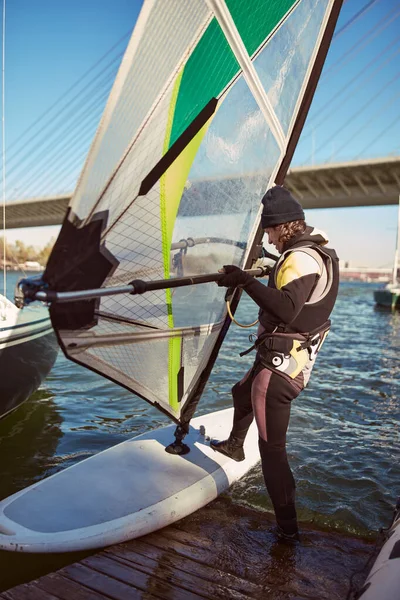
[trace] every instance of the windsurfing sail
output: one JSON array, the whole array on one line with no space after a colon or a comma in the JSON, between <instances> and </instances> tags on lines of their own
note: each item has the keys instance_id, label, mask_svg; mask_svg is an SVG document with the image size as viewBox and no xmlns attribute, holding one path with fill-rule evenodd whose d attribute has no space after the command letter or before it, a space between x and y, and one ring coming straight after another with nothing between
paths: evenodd
<instances>
[{"instance_id":1,"label":"windsurfing sail","mask_svg":"<svg viewBox=\"0 0 400 600\"><path fill-rule=\"evenodd\" d=\"M47 290L60 292L123 285L135 279L147 281L216 272L224 263L247 267L253 263L254 249L260 241L259 217L261 197L274 182L282 183L303 125L330 42L342 0L145 0L58 238L44 274ZM224 299L225 291L212 283L202 285L152 291L139 295L121 295L51 305L50 312L60 345L68 358L120 384L159 408L183 428L187 427L229 326Z\"/></svg>"}]
</instances>

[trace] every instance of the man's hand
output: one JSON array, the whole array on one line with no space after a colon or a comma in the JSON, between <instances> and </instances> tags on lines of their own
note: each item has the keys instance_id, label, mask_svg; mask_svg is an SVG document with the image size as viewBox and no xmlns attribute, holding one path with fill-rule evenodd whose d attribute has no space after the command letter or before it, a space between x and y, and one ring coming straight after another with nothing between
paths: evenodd
<instances>
[{"instance_id":1,"label":"man's hand","mask_svg":"<svg viewBox=\"0 0 400 600\"><path fill-rule=\"evenodd\" d=\"M238 267L233 265L224 265L223 269L219 270L219 272L224 273L224 277L217 281L217 285L221 287L230 287L234 288L239 286L243 286L250 282L253 278L253 277Z\"/></svg>"}]
</instances>

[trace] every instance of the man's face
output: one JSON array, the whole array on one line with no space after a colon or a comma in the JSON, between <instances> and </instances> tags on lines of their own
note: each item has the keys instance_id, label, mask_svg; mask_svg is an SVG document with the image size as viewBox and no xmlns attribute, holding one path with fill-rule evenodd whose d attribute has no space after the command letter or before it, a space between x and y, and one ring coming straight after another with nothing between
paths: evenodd
<instances>
[{"instance_id":1,"label":"man's face","mask_svg":"<svg viewBox=\"0 0 400 600\"><path fill-rule=\"evenodd\" d=\"M265 232L268 236L268 243L274 245L279 252L281 248L281 242L280 244L279 240L281 229L280 225L276 227L269 227L264 230Z\"/></svg>"}]
</instances>

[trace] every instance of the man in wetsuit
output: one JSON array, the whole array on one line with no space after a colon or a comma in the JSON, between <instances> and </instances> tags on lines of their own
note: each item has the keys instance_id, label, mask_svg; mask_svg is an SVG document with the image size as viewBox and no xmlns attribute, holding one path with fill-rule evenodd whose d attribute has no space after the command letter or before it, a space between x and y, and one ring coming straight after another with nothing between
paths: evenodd
<instances>
[{"instance_id":1,"label":"man in wetsuit","mask_svg":"<svg viewBox=\"0 0 400 600\"><path fill-rule=\"evenodd\" d=\"M223 266L225 275L217 285L233 288L240 287L259 305L259 326L254 347L257 353L254 364L245 376L232 389L234 409L233 427L229 439L222 441L212 440L211 447L237 461L244 460L243 444L250 424L255 416L259 434L259 446L264 480L273 505L277 522L276 532L280 538L298 540L298 528L295 504L295 484L286 453L286 434L289 422L291 402L307 384L317 354L329 330L330 324L329 318L337 296L339 280L338 259L334 250L324 247L328 241L324 233L306 225L302 207L286 188L276 185L263 196L262 228L268 235L268 241L275 246L281 255L270 274L267 286L233 265Z\"/></svg>"}]
</instances>

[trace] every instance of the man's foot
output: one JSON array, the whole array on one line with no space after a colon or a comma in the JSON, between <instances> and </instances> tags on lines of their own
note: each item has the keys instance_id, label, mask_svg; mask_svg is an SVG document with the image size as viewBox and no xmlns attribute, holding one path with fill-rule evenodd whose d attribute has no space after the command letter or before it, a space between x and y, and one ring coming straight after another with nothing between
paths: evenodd
<instances>
[{"instance_id":1,"label":"man's foot","mask_svg":"<svg viewBox=\"0 0 400 600\"><path fill-rule=\"evenodd\" d=\"M291 543L296 543L300 541L300 537L298 531L291 533L287 533L278 525L277 524L273 530L274 535L275 534L278 539L278 540Z\"/></svg>"},{"instance_id":2,"label":"man's foot","mask_svg":"<svg viewBox=\"0 0 400 600\"><path fill-rule=\"evenodd\" d=\"M219 452L238 462L245 460L245 456L242 442L235 438L231 436L226 440L222 441L212 440L210 443L210 447L214 450Z\"/></svg>"}]
</instances>

